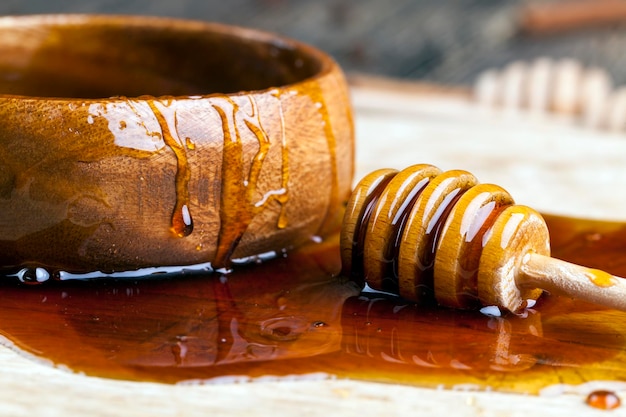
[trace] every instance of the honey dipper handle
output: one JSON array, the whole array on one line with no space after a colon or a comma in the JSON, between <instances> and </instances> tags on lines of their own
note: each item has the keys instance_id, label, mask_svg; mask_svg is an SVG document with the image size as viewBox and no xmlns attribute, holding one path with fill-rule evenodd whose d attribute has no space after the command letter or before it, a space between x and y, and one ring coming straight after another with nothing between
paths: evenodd
<instances>
[{"instance_id":1,"label":"honey dipper handle","mask_svg":"<svg viewBox=\"0 0 626 417\"><path fill-rule=\"evenodd\" d=\"M533 253L529 253L524 258L516 280L518 286L540 288L552 293L557 293L619 310L626 311L626 279L614 276L601 270L589 268L546 256Z\"/></svg>"}]
</instances>

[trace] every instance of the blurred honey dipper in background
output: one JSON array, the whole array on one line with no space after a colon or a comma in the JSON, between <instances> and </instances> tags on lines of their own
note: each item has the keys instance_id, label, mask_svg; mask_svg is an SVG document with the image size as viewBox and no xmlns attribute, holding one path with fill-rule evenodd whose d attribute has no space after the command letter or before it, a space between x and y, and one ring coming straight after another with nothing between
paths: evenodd
<instances>
[{"instance_id":1,"label":"blurred honey dipper in background","mask_svg":"<svg viewBox=\"0 0 626 417\"><path fill-rule=\"evenodd\" d=\"M521 9L519 23L519 27L522 33L533 35L541 35L574 30L586 27L608 25L626 21L626 2L619 0L571 0L569 1L543 2L530 2Z\"/></svg>"},{"instance_id":2,"label":"blurred honey dipper in background","mask_svg":"<svg viewBox=\"0 0 626 417\"><path fill-rule=\"evenodd\" d=\"M529 62L515 61L500 69L489 69L478 76L473 89L474 100L483 107L510 112L524 111L534 116L549 114L571 119L588 128L606 130L614 132L622 132L626 130L626 86L615 86L610 75L606 70L596 67L586 67L581 63L573 59L554 59L542 57Z\"/></svg>"}]
</instances>

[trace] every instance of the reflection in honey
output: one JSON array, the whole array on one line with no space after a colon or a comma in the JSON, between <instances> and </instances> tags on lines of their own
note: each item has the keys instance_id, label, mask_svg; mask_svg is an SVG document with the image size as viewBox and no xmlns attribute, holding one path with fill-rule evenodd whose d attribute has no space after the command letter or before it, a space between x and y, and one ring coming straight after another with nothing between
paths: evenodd
<instances>
[{"instance_id":1,"label":"reflection in honey","mask_svg":"<svg viewBox=\"0 0 626 417\"><path fill-rule=\"evenodd\" d=\"M548 295L522 315L488 316L476 311L462 311L417 305L377 293L361 292L355 284L337 276L340 266L337 236L325 242L312 244L287 256L260 264L240 265L228 276L184 272L177 277L165 276L151 280L100 280L88 282L55 282L29 287L6 280L0 286L0 333L21 352L91 375L166 383L245 380L263 377L332 377L394 382L434 387L490 389L534 393L555 383L577 384L592 380L624 380L626 376L626 313ZM621 224L547 218L553 234L554 256L621 274L626 273L626 258L620 254L626 240L626 228Z\"/></svg>"}]
</instances>

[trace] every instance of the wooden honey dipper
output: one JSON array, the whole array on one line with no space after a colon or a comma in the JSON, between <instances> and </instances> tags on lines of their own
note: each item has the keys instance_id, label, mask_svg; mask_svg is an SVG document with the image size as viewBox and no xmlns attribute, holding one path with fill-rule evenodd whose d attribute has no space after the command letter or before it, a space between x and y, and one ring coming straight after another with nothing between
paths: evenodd
<instances>
[{"instance_id":1,"label":"wooden honey dipper","mask_svg":"<svg viewBox=\"0 0 626 417\"><path fill-rule=\"evenodd\" d=\"M530 300L536 300L544 290L626 311L626 280L596 269L587 268L550 257L549 235L546 223L538 212L528 207L514 204L512 197L500 186L489 184L480 184L472 174L459 170L443 172L434 166L421 164L401 170L383 169L372 172L361 180L353 192L347 206L340 238L343 274L374 289L397 294L406 299L419 302L435 299L439 305L456 308L471 308L494 305L516 313L527 307Z\"/></svg>"}]
</instances>

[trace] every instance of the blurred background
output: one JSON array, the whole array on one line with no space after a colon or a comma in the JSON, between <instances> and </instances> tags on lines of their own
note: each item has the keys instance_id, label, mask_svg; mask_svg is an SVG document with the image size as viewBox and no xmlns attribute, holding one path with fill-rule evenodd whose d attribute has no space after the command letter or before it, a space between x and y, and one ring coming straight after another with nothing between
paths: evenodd
<instances>
[{"instance_id":1,"label":"blurred background","mask_svg":"<svg viewBox=\"0 0 626 417\"><path fill-rule=\"evenodd\" d=\"M626 84L626 0L314 0L58 0L3 0L0 4L0 13L7 15L41 13L97 13L154 15L196 19L248 26L278 33L313 44L333 55L347 72L458 85L468 85L474 82L478 74L490 67L501 67L514 60L530 60L541 56L575 58L585 66L597 66L607 69L616 84Z\"/></svg>"}]
</instances>

